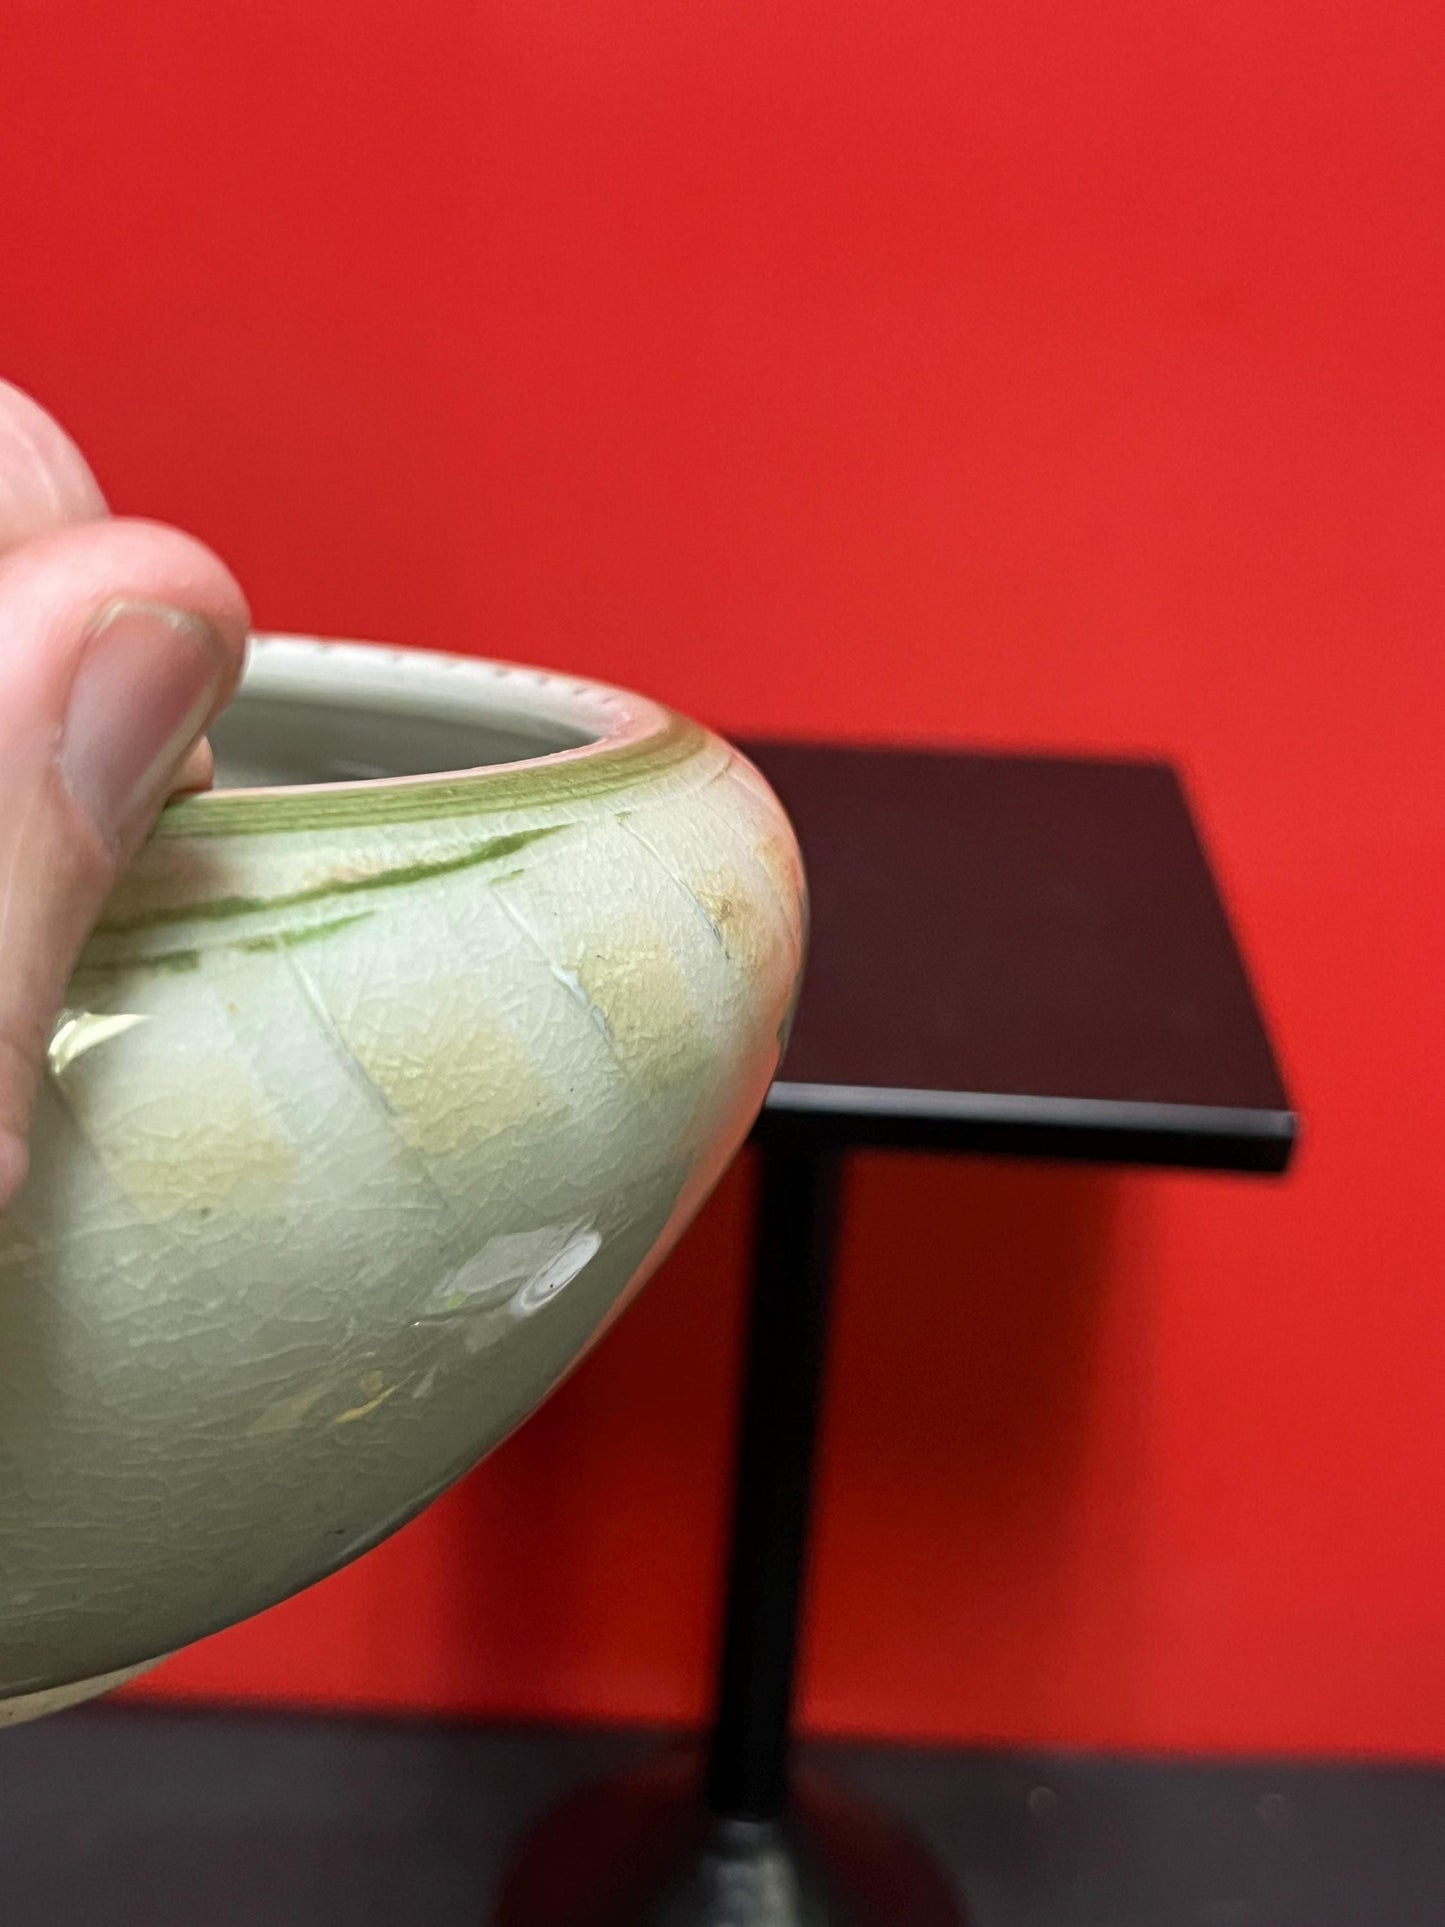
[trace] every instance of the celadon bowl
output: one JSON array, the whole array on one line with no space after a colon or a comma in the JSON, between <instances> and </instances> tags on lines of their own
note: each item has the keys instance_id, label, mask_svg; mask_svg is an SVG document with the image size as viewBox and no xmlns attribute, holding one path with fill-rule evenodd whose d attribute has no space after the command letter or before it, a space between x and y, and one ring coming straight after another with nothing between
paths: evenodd
<instances>
[{"instance_id":1,"label":"celadon bowl","mask_svg":"<svg viewBox=\"0 0 1445 1927\"><path fill-rule=\"evenodd\" d=\"M36 1117L30 1179L0 1229L0 1721L51 1711L308 1585L381 1540L498 1443L556 1384L670 1249L746 1135L777 1064L801 971L805 913L800 859L784 814L754 767L715 736L646 700L597 684L479 661L359 645L270 638L255 643L240 696L214 732L219 788L173 804L115 893L73 976Z\"/></svg>"}]
</instances>

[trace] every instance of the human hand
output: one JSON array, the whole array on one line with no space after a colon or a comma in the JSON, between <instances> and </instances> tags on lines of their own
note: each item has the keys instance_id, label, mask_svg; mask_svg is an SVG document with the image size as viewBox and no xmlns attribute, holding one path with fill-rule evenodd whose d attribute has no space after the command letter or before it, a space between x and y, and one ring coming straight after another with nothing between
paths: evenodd
<instances>
[{"instance_id":1,"label":"human hand","mask_svg":"<svg viewBox=\"0 0 1445 1927\"><path fill-rule=\"evenodd\" d=\"M0 381L0 1211L11 1201L26 1176L28 1124L50 1032L73 964L118 874L143 840L166 797L177 789L206 787L212 777L204 731L233 693L243 663L249 615L242 593L221 562L192 538L155 524L112 518L82 455L50 417L18 390Z\"/></svg>"}]
</instances>

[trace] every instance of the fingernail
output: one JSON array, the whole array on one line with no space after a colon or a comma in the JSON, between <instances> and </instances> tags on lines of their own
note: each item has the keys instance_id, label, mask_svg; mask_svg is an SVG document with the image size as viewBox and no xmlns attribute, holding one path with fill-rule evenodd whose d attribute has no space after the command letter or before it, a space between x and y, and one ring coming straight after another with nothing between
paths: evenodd
<instances>
[{"instance_id":1,"label":"fingernail","mask_svg":"<svg viewBox=\"0 0 1445 1927\"><path fill-rule=\"evenodd\" d=\"M108 844L117 841L144 802L159 803L182 760L202 732L219 697L227 666L223 646L211 626L193 613L156 604L117 601L99 613L90 627L71 692L59 750L59 768L65 784Z\"/></svg>"}]
</instances>

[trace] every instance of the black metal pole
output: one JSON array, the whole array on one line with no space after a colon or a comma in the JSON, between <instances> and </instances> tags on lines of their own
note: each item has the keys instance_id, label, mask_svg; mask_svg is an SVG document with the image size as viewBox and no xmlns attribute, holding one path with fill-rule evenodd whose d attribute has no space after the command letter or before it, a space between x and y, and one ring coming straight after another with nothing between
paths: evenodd
<instances>
[{"instance_id":1,"label":"black metal pole","mask_svg":"<svg viewBox=\"0 0 1445 1927\"><path fill-rule=\"evenodd\" d=\"M918 1843L888 1818L815 1777L790 1790L791 1726L842 1169L839 1149L803 1149L763 1136L734 1489L733 1531L715 1716L701 1806L693 1764L686 1756L582 1792L545 1821L511 1872L495 1915L499 1927L961 1927L963 1918L946 1881Z\"/></svg>"},{"instance_id":2,"label":"black metal pole","mask_svg":"<svg viewBox=\"0 0 1445 1927\"><path fill-rule=\"evenodd\" d=\"M706 1791L712 1812L729 1819L768 1821L780 1817L786 1803L799 1622L802 1603L841 1179L841 1155L835 1150L786 1148L762 1142L735 1489L729 1578Z\"/></svg>"}]
</instances>

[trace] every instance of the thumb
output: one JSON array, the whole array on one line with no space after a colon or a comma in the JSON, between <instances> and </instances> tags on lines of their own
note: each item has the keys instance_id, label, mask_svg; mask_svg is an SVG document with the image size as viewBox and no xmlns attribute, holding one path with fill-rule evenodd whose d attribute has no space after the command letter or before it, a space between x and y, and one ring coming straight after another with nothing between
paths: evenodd
<instances>
[{"instance_id":1,"label":"thumb","mask_svg":"<svg viewBox=\"0 0 1445 1927\"><path fill-rule=\"evenodd\" d=\"M121 868L139 845L214 715L231 695L239 674L248 620L244 599L221 563L189 538L149 524L91 522L29 543L0 560L0 1211L12 1200L27 1171L26 1131L50 1031L74 962Z\"/></svg>"}]
</instances>

